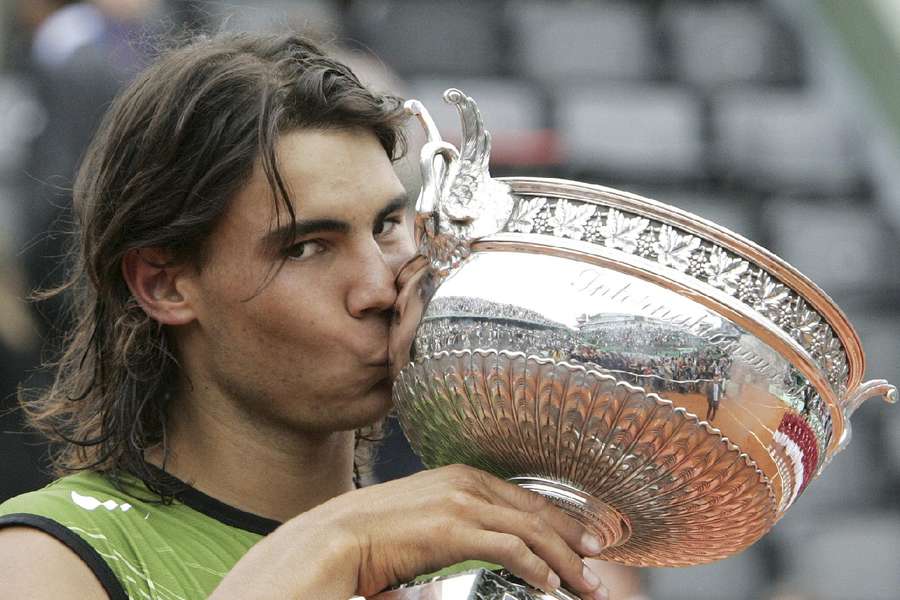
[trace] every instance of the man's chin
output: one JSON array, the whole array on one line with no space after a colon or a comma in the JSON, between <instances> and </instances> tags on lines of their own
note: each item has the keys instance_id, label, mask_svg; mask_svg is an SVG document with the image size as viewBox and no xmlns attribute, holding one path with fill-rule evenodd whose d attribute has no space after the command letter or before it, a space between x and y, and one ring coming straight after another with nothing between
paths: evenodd
<instances>
[{"instance_id":1,"label":"man's chin","mask_svg":"<svg viewBox=\"0 0 900 600\"><path fill-rule=\"evenodd\" d=\"M352 417L353 422L345 428L349 430L361 429L378 423L386 417L393 406L392 395L392 383L388 378L372 387L366 394L356 400L348 408L347 414Z\"/></svg>"},{"instance_id":2,"label":"man's chin","mask_svg":"<svg viewBox=\"0 0 900 600\"><path fill-rule=\"evenodd\" d=\"M360 393L334 393L336 401L329 402L324 401L322 406L328 409L318 411L315 416L299 413L294 416L293 427L300 431L316 435L329 435L333 433L363 429L378 423L386 417L393 406L391 391L392 383L386 379L371 386Z\"/></svg>"}]
</instances>

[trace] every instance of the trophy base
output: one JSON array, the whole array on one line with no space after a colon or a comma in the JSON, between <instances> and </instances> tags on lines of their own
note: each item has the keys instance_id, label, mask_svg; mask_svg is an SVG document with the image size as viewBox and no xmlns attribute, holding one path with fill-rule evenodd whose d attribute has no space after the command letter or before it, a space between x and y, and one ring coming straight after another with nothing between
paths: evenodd
<instances>
[{"instance_id":1,"label":"trophy base","mask_svg":"<svg viewBox=\"0 0 900 600\"><path fill-rule=\"evenodd\" d=\"M550 594L535 589L506 572L496 572L484 569L470 571L436 579L432 581L413 585L383 592L369 598L369 600L578 600L577 596L563 590Z\"/></svg>"},{"instance_id":2,"label":"trophy base","mask_svg":"<svg viewBox=\"0 0 900 600\"><path fill-rule=\"evenodd\" d=\"M594 497L566 484L540 477L512 477L509 481L545 497L584 526L589 531L599 538L604 549L617 546L627 541L631 535L631 527L628 519L608 505Z\"/></svg>"}]
</instances>

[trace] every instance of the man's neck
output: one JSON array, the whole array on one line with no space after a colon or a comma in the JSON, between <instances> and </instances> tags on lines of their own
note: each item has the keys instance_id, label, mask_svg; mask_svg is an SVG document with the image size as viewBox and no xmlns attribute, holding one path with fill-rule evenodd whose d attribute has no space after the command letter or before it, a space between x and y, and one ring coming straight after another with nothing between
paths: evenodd
<instances>
[{"instance_id":1,"label":"man's neck","mask_svg":"<svg viewBox=\"0 0 900 600\"><path fill-rule=\"evenodd\" d=\"M190 409L191 403L173 402L170 406L169 424L167 440L169 452L165 465L166 471L204 493L236 508L278 521L283 522L353 488L354 432L339 432L327 434L280 434L223 415ZM162 467L162 449L158 447L148 453L148 461Z\"/></svg>"}]
</instances>

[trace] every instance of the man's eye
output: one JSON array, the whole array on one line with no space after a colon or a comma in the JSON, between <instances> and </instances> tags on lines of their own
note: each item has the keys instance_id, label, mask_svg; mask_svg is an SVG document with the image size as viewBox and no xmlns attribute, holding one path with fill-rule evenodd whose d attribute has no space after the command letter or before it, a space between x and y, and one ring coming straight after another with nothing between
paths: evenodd
<instances>
[{"instance_id":1,"label":"man's eye","mask_svg":"<svg viewBox=\"0 0 900 600\"><path fill-rule=\"evenodd\" d=\"M399 218L393 218L387 219L381 222L377 225L373 231L374 235L385 235L393 232L401 223L401 219Z\"/></svg>"},{"instance_id":2,"label":"man's eye","mask_svg":"<svg viewBox=\"0 0 900 600\"><path fill-rule=\"evenodd\" d=\"M321 242L314 240L300 242L289 247L285 253L287 258L291 260L304 260L322 252L325 248Z\"/></svg>"}]
</instances>

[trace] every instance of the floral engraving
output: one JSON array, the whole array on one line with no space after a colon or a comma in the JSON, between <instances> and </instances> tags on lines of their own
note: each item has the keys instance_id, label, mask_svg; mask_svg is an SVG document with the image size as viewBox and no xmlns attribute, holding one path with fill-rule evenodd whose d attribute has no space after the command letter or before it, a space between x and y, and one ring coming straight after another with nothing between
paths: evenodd
<instances>
[{"instance_id":1,"label":"floral engraving","mask_svg":"<svg viewBox=\"0 0 900 600\"><path fill-rule=\"evenodd\" d=\"M834 335L830 327L824 324L820 324L816 332L812 348L814 357L820 362L821 366L827 368L830 354L836 351L840 350L840 342Z\"/></svg>"},{"instance_id":2,"label":"floral engraving","mask_svg":"<svg viewBox=\"0 0 900 600\"><path fill-rule=\"evenodd\" d=\"M769 275L768 273L760 272L756 278L755 284L744 301L752 306L761 313L774 320L778 318L778 314L784 304L789 301L790 295L787 288Z\"/></svg>"},{"instance_id":3,"label":"floral engraving","mask_svg":"<svg viewBox=\"0 0 900 600\"><path fill-rule=\"evenodd\" d=\"M657 249L657 236L658 232L654 230L654 228L651 224L638 238L636 244L636 253L639 255L649 259L654 259L658 256Z\"/></svg>"},{"instance_id":4,"label":"floral engraving","mask_svg":"<svg viewBox=\"0 0 900 600\"><path fill-rule=\"evenodd\" d=\"M585 203L580 205L560 200L557 204L554 212L548 223L553 229L555 235L563 237L567 237L575 239L581 239L587 222L596 210L596 206L588 203Z\"/></svg>"},{"instance_id":5,"label":"floral engraving","mask_svg":"<svg viewBox=\"0 0 900 600\"><path fill-rule=\"evenodd\" d=\"M810 308L805 302L802 302L798 308L795 316L793 328L789 332L793 337L805 347L809 347L813 342L815 338L815 333L821 321L821 316Z\"/></svg>"},{"instance_id":6,"label":"floral engraving","mask_svg":"<svg viewBox=\"0 0 900 600\"><path fill-rule=\"evenodd\" d=\"M584 230L584 240L596 243L601 243L603 236L603 230L602 219L600 215L595 213L595 214L587 223Z\"/></svg>"},{"instance_id":7,"label":"floral engraving","mask_svg":"<svg viewBox=\"0 0 900 600\"><path fill-rule=\"evenodd\" d=\"M696 278L706 280L708 277L706 269L707 269L708 254L711 252L711 248L701 245L699 251L692 254L690 258L687 273Z\"/></svg>"},{"instance_id":8,"label":"floral engraving","mask_svg":"<svg viewBox=\"0 0 900 600\"><path fill-rule=\"evenodd\" d=\"M535 197L529 200L520 199L518 203L516 211L511 218L508 225L509 230L525 233L529 233L535 230L535 226L538 215L547 203L547 199L543 197Z\"/></svg>"},{"instance_id":9,"label":"floral engraving","mask_svg":"<svg viewBox=\"0 0 900 600\"><path fill-rule=\"evenodd\" d=\"M712 285L724 291L729 294L734 294L737 292L741 277L748 269L749 265L746 261L730 255L720 247L714 247L710 254L708 262L705 269L708 281Z\"/></svg>"},{"instance_id":10,"label":"floral engraving","mask_svg":"<svg viewBox=\"0 0 900 600\"><path fill-rule=\"evenodd\" d=\"M626 252L634 253L639 238L642 232L647 229L650 223L648 219L640 217L629 217L615 209L610 209L607 214L606 222L602 230L605 239L604 243L607 247L618 248Z\"/></svg>"},{"instance_id":11,"label":"floral engraving","mask_svg":"<svg viewBox=\"0 0 900 600\"><path fill-rule=\"evenodd\" d=\"M830 382L839 389L844 389L849 373L848 361L841 342L825 319L798 294L763 269L727 250L673 226L609 207L605 214L599 213L603 206L594 203L540 196L519 196L516 208L506 227L507 231L550 234L600 244L655 261L700 279L751 306L800 343L825 372Z\"/></svg>"},{"instance_id":12,"label":"floral engraving","mask_svg":"<svg viewBox=\"0 0 900 600\"><path fill-rule=\"evenodd\" d=\"M789 294L788 299L777 308L777 310L770 311L770 317L783 331L790 332L794 326L794 322L798 308L798 304L803 301L798 297L793 297Z\"/></svg>"},{"instance_id":13,"label":"floral engraving","mask_svg":"<svg viewBox=\"0 0 900 600\"><path fill-rule=\"evenodd\" d=\"M752 304L752 300L756 297L757 283L757 277L760 271L752 266L739 278L737 290L735 296L745 303Z\"/></svg>"},{"instance_id":14,"label":"floral engraving","mask_svg":"<svg viewBox=\"0 0 900 600\"><path fill-rule=\"evenodd\" d=\"M672 267L683 272L687 270L692 253L700 247L700 239L694 236L680 233L669 225L665 225L660 228L658 240L655 247L658 257L658 262L663 265Z\"/></svg>"}]
</instances>

